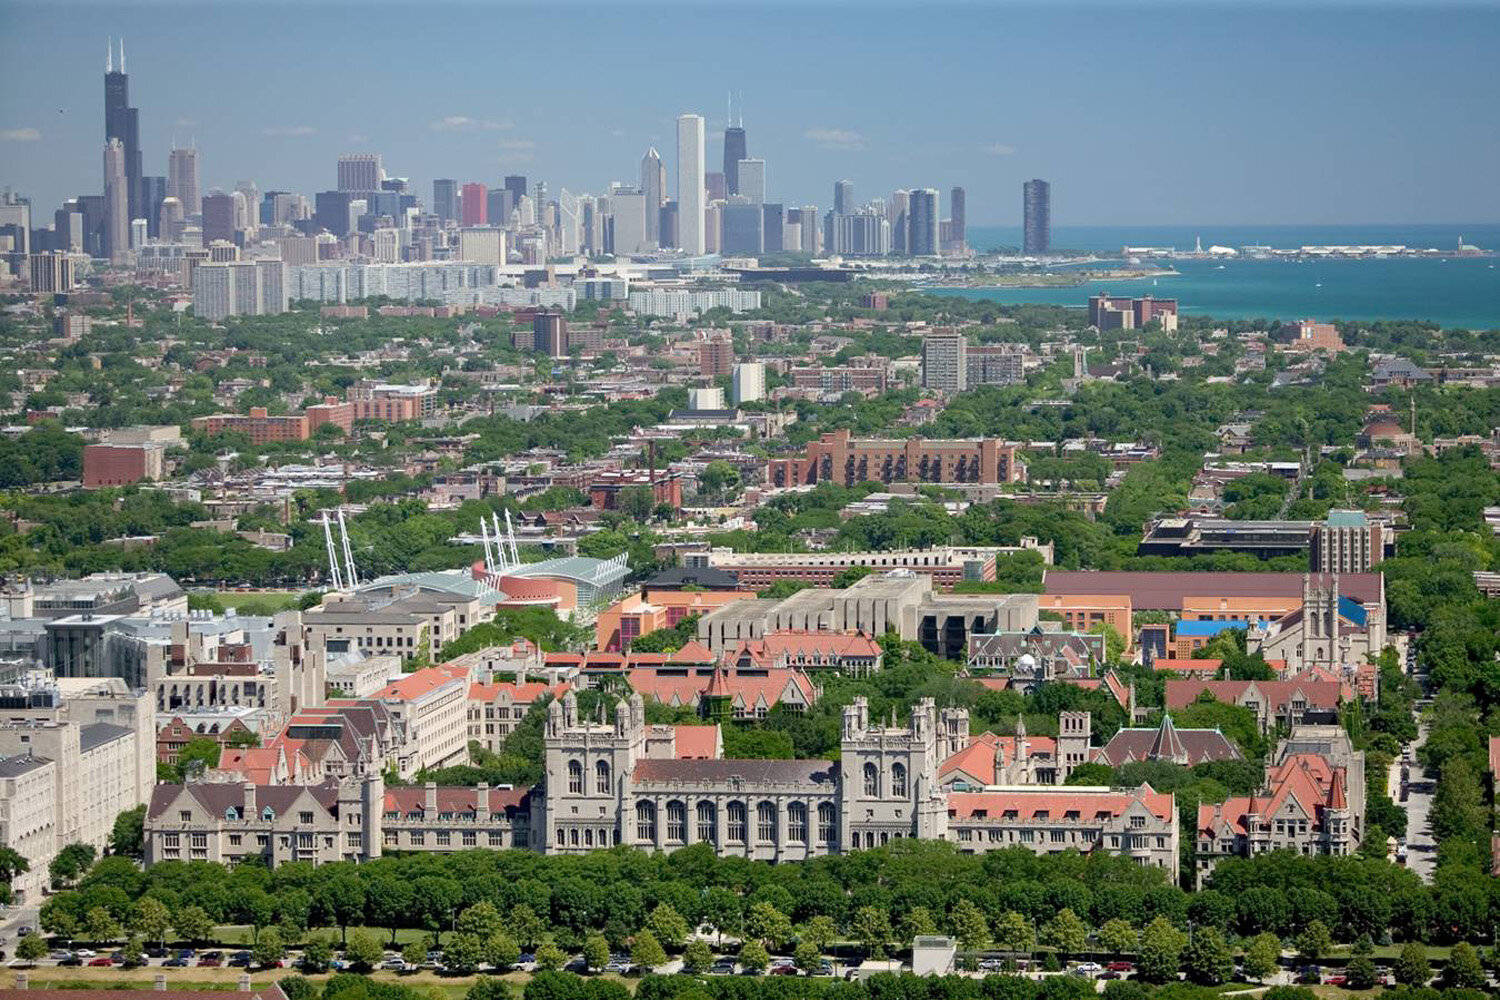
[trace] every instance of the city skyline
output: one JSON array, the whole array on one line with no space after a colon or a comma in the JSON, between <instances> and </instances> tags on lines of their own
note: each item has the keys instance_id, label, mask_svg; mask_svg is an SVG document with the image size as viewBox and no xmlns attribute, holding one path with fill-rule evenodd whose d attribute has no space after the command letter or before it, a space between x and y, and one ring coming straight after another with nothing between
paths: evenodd
<instances>
[{"instance_id":1,"label":"city skyline","mask_svg":"<svg viewBox=\"0 0 1500 1000\"><path fill-rule=\"evenodd\" d=\"M1181 49L1167 67L1133 64L1124 96L1101 100L1099 71L1073 63L1086 8L1040 12L1026 6L935 8L939 17L964 23L947 69L925 52L909 52L910 69L933 82L908 88L871 75L853 96L831 81L858 78L858 62L837 51L820 58L818 87L798 74L768 75L751 64L772 51L777 32L743 15L714 15L684 6L673 19L642 19L674 51L671 79L624 77L606 113L587 83L548 84L501 99L472 96L474 42L454 36L454 58L420 68L395 91L333 88L330 74L378 63L410 35L378 28L358 54L331 60L310 48L340 8L314 7L286 43L262 54L253 88L221 73L232 39L214 33L229 12L211 7L185 25L158 4L98 8L7 4L0 53L17 66L39 48L51 53L60 72L26 78L0 95L0 152L8 165L3 182L41 206L99 190L98 39L126 37L145 175L165 175L170 146L194 144L201 154L203 191L253 177L262 188L312 192L333 187L335 159L345 152L379 152L390 171L427 193L435 177L497 185L502 174L523 172L559 189L604 191L611 181L631 182L646 148L675 148L675 116L698 112L706 117L706 165L723 161L724 96L733 90L751 156L767 160L776 203L829 205L833 180L848 176L865 199L928 184L967 188L969 226L1019 224L1021 181L1044 176L1060 188L1054 225L1476 221L1500 217L1500 195L1467 165L1500 159L1500 140L1467 74L1500 34L1494 7L1445 7L1438 11L1356 7L1212 12L1146 8L1118 27L1124 41L1158 36ZM1269 60L1295 60L1296 73L1262 72L1230 81L1209 56L1227 32L1263 44ZM889 30L861 24L860 42L876 60L898 51ZM624 46L579 53L605 74L625 70ZM816 38L840 20L831 8L811 8L795 22ZM505 18L521 27L546 19L537 9L506 6ZM1056 65L1047 74L1022 44L1041 40ZM728 29L744 43L718 53L709 40ZM306 100L306 84L328 79L330 89L320 101ZM1396 81L1379 70L1388 60L1411 68ZM1023 99L995 101L995 86L1018 93L1034 84ZM1002 33L994 64L978 57ZM1418 49L1408 36L1420 27L1429 43ZM1358 170L1349 170L1349 150L1363 150ZM1140 142L1141 119L1149 123L1152 143ZM518 54L518 75L537 55ZM1442 170L1443 185L1421 183Z\"/></svg>"}]
</instances>

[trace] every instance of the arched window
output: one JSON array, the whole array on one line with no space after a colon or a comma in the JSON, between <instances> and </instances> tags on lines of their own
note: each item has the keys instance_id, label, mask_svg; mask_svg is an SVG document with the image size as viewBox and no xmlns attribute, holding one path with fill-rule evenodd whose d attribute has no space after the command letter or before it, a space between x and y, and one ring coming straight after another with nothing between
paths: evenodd
<instances>
[{"instance_id":1,"label":"arched window","mask_svg":"<svg viewBox=\"0 0 1500 1000\"><path fill-rule=\"evenodd\" d=\"M570 794L582 794L584 790L584 771L582 763L576 759L568 762L568 790Z\"/></svg>"},{"instance_id":2,"label":"arched window","mask_svg":"<svg viewBox=\"0 0 1500 1000\"><path fill-rule=\"evenodd\" d=\"M763 801L758 804L757 813L758 841L775 843L777 831L777 808L775 804L769 801Z\"/></svg>"},{"instance_id":3,"label":"arched window","mask_svg":"<svg viewBox=\"0 0 1500 1000\"><path fill-rule=\"evenodd\" d=\"M637 840L654 842L656 838L656 809L654 803L646 801L637 802L636 812L637 826Z\"/></svg>"},{"instance_id":4,"label":"arched window","mask_svg":"<svg viewBox=\"0 0 1500 1000\"><path fill-rule=\"evenodd\" d=\"M892 765L891 775L891 793L892 797L904 798L907 794L907 771L905 766L899 762Z\"/></svg>"},{"instance_id":5,"label":"arched window","mask_svg":"<svg viewBox=\"0 0 1500 1000\"><path fill-rule=\"evenodd\" d=\"M730 802L727 808L727 838L730 842L743 843L747 840L747 812L746 805L742 802Z\"/></svg>"},{"instance_id":6,"label":"arched window","mask_svg":"<svg viewBox=\"0 0 1500 1000\"><path fill-rule=\"evenodd\" d=\"M700 801L696 808L696 819L697 825L696 836L698 842L712 843L716 842L717 810L715 804L709 801Z\"/></svg>"},{"instance_id":7,"label":"arched window","mask_svg":"<svg viewBox=\"0 0 1500 1000\"><path fill-rule=\"evenodd\" d=\"M877 766L872 762L864 764L864 794L868 797L879 797L879 772Z\"/></svg>"},{"instance_id":8,"label":"arched window","mask_svg":"<svg viewBox=\"0 0 1500 1000\"><path fill-rule=\"evenodd\" d=\"M673 843L684 843L686 839L686 823L687 811L684 803L680 801L672 801L667 804L666 811L666 841Z\"/></svg>"},{"instance_id":9,"label":"arched window","mask_svg":"<svg viewBox=\"0 0 1500 1000\"><path fill-rule=\"evenodd\" d=\"M803 803L795 802L788 805L788 838L791 843L805 845L808 840L808 817L807 806Z\"/></svg>"},{"instance_id":10,"label":"arched window","mask_svg":"<svg viewBox=\"0 0 1500 1000\"><path fill-rule=\"evenodd\" d=\"M835 843L837 838L837 816L835 808L831 802L823 802L818 805L818 833L819 841L826 845Z\"/></svg>"},{"instance_id":11,"label":"arched window","mask_svg":"<svg viewBox=\"0 0 1500 1000\"><path fill-rule=\"evenodd\" d=\"M596 794L608 794L610 791L610 766L607 761L601 760L596 763L595 771L596 777Z\"/></svg>"}]
</instances>

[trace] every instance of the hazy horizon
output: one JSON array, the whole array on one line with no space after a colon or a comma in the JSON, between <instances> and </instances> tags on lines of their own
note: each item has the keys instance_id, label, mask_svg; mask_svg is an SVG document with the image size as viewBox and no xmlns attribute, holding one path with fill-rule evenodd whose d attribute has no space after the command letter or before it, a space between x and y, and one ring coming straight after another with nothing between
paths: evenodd
<instances>
[{"instance_id":1,"label":"hazy horizon","mask_svg":"<svg viewBox=\"0 0 1500 1000\"><path fill-rule=\"evenodd\" d=\"M1018 224L1021 181L1036 175L1052 182L1055 227L1211 225L1342 225L1483 224L1500 219L1500 117L1493 112L1492 54L1500 45L1500 6L1484 5L1203 5L967 4L905 8L890 4L604 7L585 4L53 4L0 2L0 57L14 69L0 98L0 183L32 198L39 223L65 198L99 191L105 39L124 37L147 174L165 174L168 147L196 139L205 190L250 178L260 187L310 194L333 187L339 152L379 151L390 175L409 177L425 202L434 176L494 184L508 172L546 181L550 190L605 191L610 181L636 182L640 155L652 144L662 153L675 189L674 115L695 110L709 118L709 169L718 169L727 92L742 92L750 155L767 159L767 200L829 208L834 179L850 178L860 203L900 187L933 187L965 186L971 226Z\"/></svg>"}]
</instances>

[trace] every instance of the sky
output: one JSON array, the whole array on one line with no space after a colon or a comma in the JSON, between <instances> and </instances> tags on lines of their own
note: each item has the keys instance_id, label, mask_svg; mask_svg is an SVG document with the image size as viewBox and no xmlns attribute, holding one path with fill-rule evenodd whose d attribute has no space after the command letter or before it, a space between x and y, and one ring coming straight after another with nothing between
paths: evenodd
<instances>
[{"instance_id":1,"label":"sky","mask_svg":"<svg viewBox=\"0 0 1500 1000\"><path fill-rule=\"evenodd\" d=\"M834 180L851 179L859 202L902 188L921 187L966 188L969 225L1019 223L1022 181L1035 176L1052 181L1053 225L1326 224L1500 221L1500 3L1087 3L755 2L641 4L381 2L73 2L0 0L0 185L30 197L43 221L65 197L101 191L105 37L124 38L147 174L164 174L171 143L197 143L206 190L250 178L261 188L311 193L332 188L340 152L380 152L388 174L407 177L428 203L435 176L494 184L511 172L547 181L549 191L603 192L612 180L638 184L639 158L651 144L662 153L675 191L675 115L691 110L708 116L710 169L718 169L728 91L741 92L750 155L767 159L768 200L828 209Z\"/></svg>"}]
</instances>

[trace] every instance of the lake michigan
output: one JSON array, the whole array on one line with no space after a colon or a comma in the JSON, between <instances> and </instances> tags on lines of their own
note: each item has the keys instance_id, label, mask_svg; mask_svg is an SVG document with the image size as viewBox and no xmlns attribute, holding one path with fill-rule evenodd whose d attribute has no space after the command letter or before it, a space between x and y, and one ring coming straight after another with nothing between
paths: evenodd
<instances>
[{"instance_id":1,"label":"lake michigan","mask_svg":"<svg viewBox=\"0 0 1500 1000\"><path fill-rule=\"evenodd\" d=\"M1180 312L1232 319L1417 319L1473 329L1500 329L1500 256L1457 258L1390 258L1363 260L1162 260L1160 265L1177 269L1179 275L1129 280L1100 279L1077 287L1035 288L936 289L932 292L1009 303L1039 303L1083 307L1089 295L1104 292L1178 298ZM1261 245L1287 249L1307 245L1397 245L1453 251L1462 240L1490 252L1500 249L1500 224L1463 225L1056 227L1052 238L1054 252L1119 252L1123 246L1173 247L1186 252L1201 237L1203 247ZM1020 227L975 227L969 227L968 242L980 253L1020 244Z\"/></svg>"}]
</instances>

